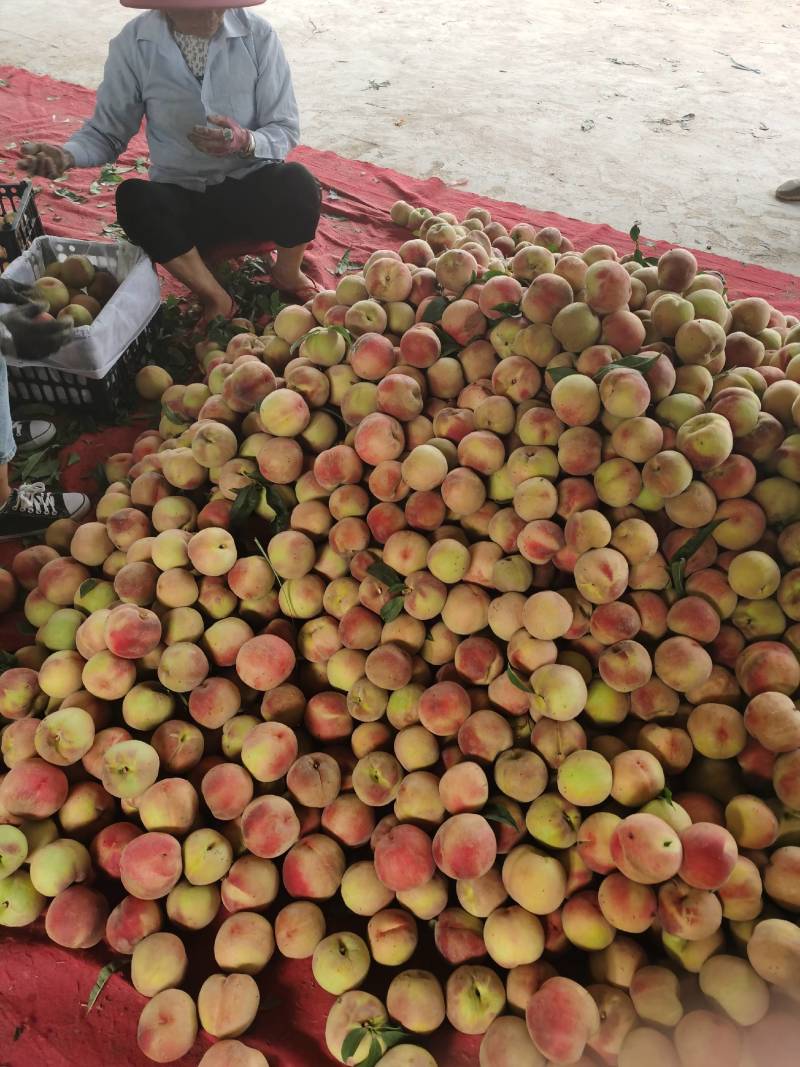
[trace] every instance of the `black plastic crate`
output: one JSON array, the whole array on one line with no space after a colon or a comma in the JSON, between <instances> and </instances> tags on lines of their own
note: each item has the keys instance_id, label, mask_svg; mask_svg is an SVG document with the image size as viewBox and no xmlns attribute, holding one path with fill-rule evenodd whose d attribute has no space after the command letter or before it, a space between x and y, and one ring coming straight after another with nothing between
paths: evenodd
<instances>
[{"instance_id":1,"label":"black plastic crate","mask_svg":"<svg viewBox=\"0 0 800 1067\"><path fill-rule=\"evenodd\" d=\"M27 181L13 184L0 184L0 245L6 250L5 262L11 262L29 248L35 239L44 235L44 229L36 206L32 183ZM8 226L3 219L12 212L15 216L13 223Z\"/></svg>"},{"instance_id":2,"label":"black plastic crate","mask_svg":"<svg viewBox=\"0 0 800 1067\"><path fill-rule=\"evenodd\" d=\"M146 362L149 344L158 318L158 313L143 332L133 341L104 378L97 379L32 362L21 366L7 364L9 393L12 404L43 403L87 410L100 421L108 421L123 411L129 410L136 401L134 382L136 374Z\"/></svg>"}]
</instances>

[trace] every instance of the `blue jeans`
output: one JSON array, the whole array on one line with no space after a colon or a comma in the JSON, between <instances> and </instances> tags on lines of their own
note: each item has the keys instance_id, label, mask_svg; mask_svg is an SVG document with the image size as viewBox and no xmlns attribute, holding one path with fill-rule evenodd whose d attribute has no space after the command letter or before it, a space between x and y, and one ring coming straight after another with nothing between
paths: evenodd
<instances>
[{"instance_id":1,"label":"blue jeans","mask_svg":"<svg viewBox=\"0 0 800 1067\"><path fill-rule=\"evenodd\" d=\"M0 355L0 465L8 464L15 457L16 451L12 427L12 422L9 400L7 367L5 359Z\"/></svg>"}]
</instances>

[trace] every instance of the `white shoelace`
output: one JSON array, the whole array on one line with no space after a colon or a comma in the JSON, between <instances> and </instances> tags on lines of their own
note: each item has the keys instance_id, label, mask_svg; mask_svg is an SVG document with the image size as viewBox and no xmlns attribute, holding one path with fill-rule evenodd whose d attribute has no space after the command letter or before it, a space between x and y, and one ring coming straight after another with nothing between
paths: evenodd
<instances>
[{"instance_id":1,"label":"white shoelace","mask_svg":"<svg viewBox=\"0 0 800 1067\"><path fill-rule=\"evenodd\" d=\"M35 483L25 483L18 487L13 509L19 511L27 511L36 514L56 514L55 498L52 492L48 491L44 483L40 481Z\"/></svg>"}]
</instances>

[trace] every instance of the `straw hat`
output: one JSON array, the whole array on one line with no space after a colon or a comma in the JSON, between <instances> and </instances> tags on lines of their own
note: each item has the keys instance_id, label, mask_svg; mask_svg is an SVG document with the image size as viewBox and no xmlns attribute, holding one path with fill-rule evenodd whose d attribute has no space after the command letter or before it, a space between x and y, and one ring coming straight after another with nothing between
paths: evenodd
<instances>
[{"instance_id":1,"label":"straw hat","mask_svg":"<svg viewBox=\"0 0 800 1067\"><path fill-rule=\"evenodd\" d=\"M204 10L224 8L242 8L262 5L266 0L237 0L227 3L216 0L120 0L121 5L127 8L160 10L164 9L183 10Z\"/></svg>"}]
</instances>

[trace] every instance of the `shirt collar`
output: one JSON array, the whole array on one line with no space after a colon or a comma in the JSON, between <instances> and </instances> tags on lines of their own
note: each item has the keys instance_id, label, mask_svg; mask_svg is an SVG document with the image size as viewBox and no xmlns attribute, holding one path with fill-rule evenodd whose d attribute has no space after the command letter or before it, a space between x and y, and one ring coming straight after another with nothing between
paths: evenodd
<instances>
[{"instance_id":1,"label":"shirt collar","mask_svg":"<svg viewBox=\"0 0 800 1067\"><path fill-rule=\"evenodd\" d=\"M166 15L162 11L150 10L137 19L137 40L148 40L163 44L173 40ZM216 36L224 39L244 37L248 34L248 29L245 24L245 20L237 10L229 9L224 14L222 24Z\"/></svg>"}]
</instances>

